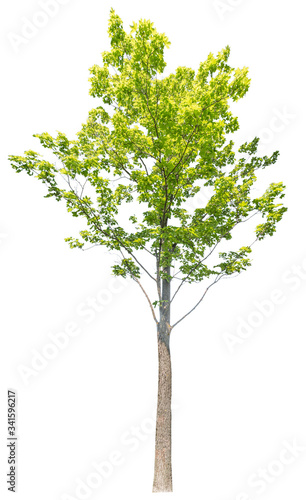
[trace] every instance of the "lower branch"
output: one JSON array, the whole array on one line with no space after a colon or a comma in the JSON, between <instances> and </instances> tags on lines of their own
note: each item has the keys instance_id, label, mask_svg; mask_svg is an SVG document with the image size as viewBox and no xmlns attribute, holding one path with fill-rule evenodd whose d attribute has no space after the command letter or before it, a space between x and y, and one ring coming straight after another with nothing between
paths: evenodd
<instances>
[{"instance_id":1,"label":"lower branch","mask_svg":"<svg viewBox=\"0 0 306 500\"><path fill-rule=\"evenodd\" d=\"M222 278L223 275L221 274L217 276L217 277L214 281L214 282L209 285L204 292L200 299L192 309L183 316L175 323L173 324L172 329L185 318L192 312L196 309L197 306L201 303L209 289Z\"/></svg>"},{"instance_id":2,"label":"lower branch","mask_svg":"<svg viewBox=\"0 0 306 500\"><path fill-rule=\"evenodd\" d=\"M154 320L156 323L157 325L158 323L158 321L155 314L153 306L149 298L149 297L143 287L138 279L134 276L132 276L132 279L137 282L140 287L141 288L149 303Z\"/></svg>"}]
</instances>

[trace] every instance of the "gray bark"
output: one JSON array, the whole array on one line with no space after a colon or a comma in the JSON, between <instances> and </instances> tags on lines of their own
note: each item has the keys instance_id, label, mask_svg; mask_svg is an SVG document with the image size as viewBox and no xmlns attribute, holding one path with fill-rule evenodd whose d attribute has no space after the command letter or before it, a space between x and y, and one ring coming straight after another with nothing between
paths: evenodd
<instances>
[{"instance_id":1,"label":"gray bark","mask_svg":"<svg viewBox=\"0 0 306 500\"><path fill-rule=\"evenodd\" d=\"M171 407L172 383L170 348L170 334L171 330L170 321L170 283L163 279L162 300L168 301L160 307L160 320L157 327L158 341L158 395L156 425L155 450L155 462L153 488L153 492L172 492L172 474L171 451ZM167 269L170 274L170 268Z\"/></svg>"}]
</instances>

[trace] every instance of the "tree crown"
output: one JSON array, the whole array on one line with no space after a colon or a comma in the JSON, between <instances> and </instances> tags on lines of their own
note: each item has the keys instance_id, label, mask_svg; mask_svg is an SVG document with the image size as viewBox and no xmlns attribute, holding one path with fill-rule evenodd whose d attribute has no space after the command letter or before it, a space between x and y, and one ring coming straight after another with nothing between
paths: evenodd
<instances>
[{"instance_id":1,"label":"tree crown","mask_svg":"<svg viewBox=\"0 0 306 500\"><path fill-rule=\"evenodd\" d=\"M65 201L68 210L73 216L83 218L87 223L87 228L80 231L80 238L65 238L72 248L83 248L86 244L101 245L120 253L120 261L111 268L115 275L130 276L139 282L142 272L148 275L157 283L158 299L154 304L162 304L161 281L170 282L175 278L180 280L179 289L183 283L199 282L211 276L217 281L222 277L239 273L250 265L251 244L226 252L219 252L219 260L209 268L206 260L221 242L232 239L233 228L257 214L263 219L255 228L255 242L273 234L286 209L279 200L284 197L284 185L280 182L271 184L260 197L251 197L257 171L277 162L278 150L270 156L257 157L258 137L241 145L236 152L233 141L225 137L239 129L238 119L230 112L230 102L240 100L246 93L250 84L247 68L235 69L228 64L230 50L228 46L215 56L210 53L205 61L200 63L197 71L186 67L178 67L174 73L164 76L165 63L164 50L171 45L165 34L157 32L151 21L143 20L132 24L129 34L125 33L121 18L111 9L109 22L110 50L102 53L102 65L90 68L90 94L100 100L99 105L91 110L75 140L69 140L65 134L60 132L54 137L47 133L35 134L42 146L54 154L54 162L47 161L39 154L31 150L20 156L10 155L11 166L18 172L24 171L29 175L34 175L46 185L48 191L46 196ZM213 193L205 206L192 210L188 201L204 188L212 189ZM144 250L154 257L155 271L151 273L141 262L140 254ZM170 271L175 265L178 270L175 275Z\"/></svg>"}]
</instances>

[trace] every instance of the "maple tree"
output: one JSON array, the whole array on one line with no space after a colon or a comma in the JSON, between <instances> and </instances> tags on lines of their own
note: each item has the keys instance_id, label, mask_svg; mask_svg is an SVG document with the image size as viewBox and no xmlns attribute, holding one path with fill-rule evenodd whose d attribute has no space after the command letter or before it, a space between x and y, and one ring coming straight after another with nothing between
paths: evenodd
<instances>
[{"instance_id":1,"label":"maple tree","mask_svg":"<svg viewBox=\"0 0 306 500\"><path fill-rule=\"evenodd\" d=\"M31 150L21 156L10 155L11 166L18 172L24 171L42 181L47 187L47 196L65 202L68 212L86 222L87 227L80 231L80 237L65 238L71 248L84 248L86 244L103 246L118 253L121 259L112 266L113 274L132 278L141 288L149 304L157 330L159 366L154 478L153 491L172 491L171 446L171 375L170 336L174 327L190 314L202 301L209 288L225 277L237 275L251 264L251 244L273 234L286 209L280 201L284 194L284 184L272 182L260 196L252 197L252 190L258 171L275 163L279 153L261 157L257 156L258 137L235 148L234 142L226 137L239 129L238 119L230 112L230 101L234 102L245 96L250 84L247 68L235 69L228 64L230 50L228 46L215 56L210 53L205 61L200 63L197 71L187 67L178 67L174 73L163 75L165 68L164 49L171 45L165 34L158 33L150 20L141 20L132 24L129 34L125 32L121 18L111 9L109 22L110 50L102 53L102 66L94 65L90 70L90 94L100 101L89 113L88 119L73 141L60 131L55 138L47 133L35 134L42 146L53 152L54 162ZM203 292L192 309L186 311L178 321L171 323L170 314L173 302L183 285L204 282ZM258 218L252 243L230 250L214 251L233 237L233 231L237 226L253 217ZM214 191L203 206L193 209L188 201L205 187ZM154 282L157 297L150 298L144 283L146 279Z\"/></svg>"}]
</instances>

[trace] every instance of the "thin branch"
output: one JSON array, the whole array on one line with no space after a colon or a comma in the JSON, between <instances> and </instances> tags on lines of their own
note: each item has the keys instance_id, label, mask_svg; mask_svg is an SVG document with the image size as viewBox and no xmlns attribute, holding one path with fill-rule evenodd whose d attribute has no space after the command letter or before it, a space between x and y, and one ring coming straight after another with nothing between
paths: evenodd
<instances>
[{"instance_id":1,"label":"thin branch","mask_svg":"<svg viewBox=\"0 0 306 500\"><path fill-rule=\"evenodd\" d=\"M95 244L94 244L87 248L83 248L80 250L85 251L90 250L92 248L97 246L101 246L101 245L97 243Z\"/></svg>"},{"instance_id":2,"label":"thin branch","mask_svg":"<svg viewBox=\"0 0 306 500\"><path fill-rule=\"evenodd\" d=\"M80 196L82 199L84 189L86 184L88 180L88 178L87 178L84 183L82 187L81 193Z\"/></svg>"},{"instance_id":3,"label":"thin branch","mask_svg":"<svg viewBox=\"0 0 306 500\"><path fill-rule=\"evenodd\" d=\"M133 272L129 269L132 279L137 282L147 299L148 303L149 303L153 318L157 325L158 323L158 321L155 314L153 306L150 300L148 295L137 277L133 274ZM125 257L122 251L120 249L120 252L123 258L125 258ZM129 267L128 264L127 267Z\"/></svg>"},{"instance_id":4,"label":"thin branch","mask_svg":"<svg viewBox=\"0 0 306 500\"><path fill-rule=\"evenodd\" d=\"M138 279L134 276L132 276L132 279L137 282L140 287L141 288L149 303L154 320L156 323L157 325L158 323L158 321L155 314L153 306L146 292Z\"/></svg>"},{"instance_id":5,"label":"thin branch","mask_svg":"<svg viewBox=\"0 0 306 500\"><path fill-rule=\"evenodd\" d=\"M172 327L172 329L186 317L192 312L196 309L197 306L201 303L209 289L222 278L222 274L221 274L217 276L213 283L212 283L208 286L203 294L200 299L192 309L178 320Z\"/></svg>"},{"instance_id":6,"label":"thin branch","mask_svg":"<svg viewBox=\"0 0 306 500\"><path fill-rule=\"evenodd\" d=\"M92 215L93 219L93 223L98 226L101 233L111 239L111 237L102 227L100 222L92 208L87 202L80 198L78 194L75 192L70 183L69 176L67 175L68 179L67 182L71 190L76 196L81 205L81 210L85 215L88 220L88 214L84 208L84 203L90 211ZM113 230L109 228L112 234L114 239L126 250L137 263L148 275L152 279L156 282L156 280L139 261L135 256L131 250L117 237Z\"/></svg>"},{"instance_id":7,"label":"thin branch","mask_svg":"<svg viewBox=\"0 0 306 500\"><path fill-rule=\"evenodd\" d=\"M147 174L148 176L149 174L147 168L147 166L146 165L141 157L139 157L140 160L144 167Z\"/></svg>"},{"instance_id":8,"label":"thin branch","mask_svg":"<svg viewBox=\"0 0 306 500\"><path fill-rule=\"evenodd\" d=\"M127 174L132 181L136 182L131 176L130 172L124 167L121 161L118 161L119 164L124 172L127 173ZM110 149L111 152L115 153L117 157L119 156L116 150L114 149Z\"/></svg>"},{"instance_id":9,"label":"thin branch","mask_svg":"<svg viewBox=\"0 0 306 500\"><path fill-rule=\"evenodd\" d=\"M256 211L251 215L251 216L244 220L237 221L227 232L222 235L221 236L221 237L212 248L210 252L205 256L196 264L192 267L188 274L184 279L183 277L181 284L179 285L172 298L171 303L182 286L186 281L192 272L210 256L223 239L226 235L230 233L237 225L241 223L246 222L256 215L256 214L260 212ZM253 246L253 244L256 240L252 243Z\"/></svg>"},{"instance_id":10,"label":"thin branch","mask_svg":"<svg viewBox=\"0 0 306 500\"><path fill-rule=\"evenodd\" d=\"M213 282L207 288L200 299L194 307L179 320L172 326L172 329L181 321L193 311L201 302L205 296L210 287L212 286L223 278L229 278L236 277L241 273L239 272L236 274L234 274L230 276L225 275L227 274L221 273L219 274ZM248 246L251 247L258 241L258 237Z\"/></svg>"},{"instance_id":11,"label":"thin branch","mask_svg":"<svg viewBox=\"0 0 306 500\"><path fill-rule=\"evenodd\" d=\"M115 179L113 179L111 180L112 184L114 182L116 182L122 179L126 179L129 180L129 178L125 176L122 176Z\"/></svg>"},{"instance_id":12,"label":"thin branch","mask_svg":"<svg viewBox=\"0 0 306 500\"><path fill-rule=\"evenodd\" d=\"M143 247L144 250L148 252L148 253L154 257L156 256L149 250L145 247Z\"/></svg>"}]
</instances>

